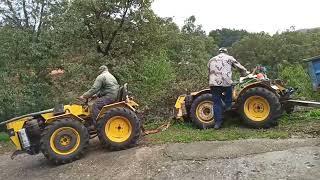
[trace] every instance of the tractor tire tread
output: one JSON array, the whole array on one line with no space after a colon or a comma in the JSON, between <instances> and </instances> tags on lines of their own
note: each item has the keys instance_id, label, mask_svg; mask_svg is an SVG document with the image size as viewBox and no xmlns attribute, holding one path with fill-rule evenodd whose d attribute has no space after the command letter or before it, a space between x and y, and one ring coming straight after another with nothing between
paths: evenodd
<instances>
[{"instance_id":1,"label":"tractor tire tread","mask_svg":"<svg viewBox=\"0 0 320 180\"><path fill-rule=\"evenodd\" d=\"M240 106L239 110L243 120L248 126L255 128L270 128L278 125L278 120L281 115L282 115L281 104L279 100L279 97L273 92L265 88L260 87L256 87L250 89L243 93L241 97L240 98ZM259 122L253 121L251 120L245 115L244 110L244 105L247 98L251 96L257 95L261 96L267 100L269 102L270 106L270 113L266 120Z\"/></svg>"},{"instance_id":2,"label":"tractor tire tread","mask_svg":"<svg viewBox=\"0 0 320 180\"><path fill-rule=\"evenodd\" d=\"M196 111L199 104L203 101L213 101L212 96L212 94L206 93L207 94L203 94L195 98L191 105L190 111L189 112L191 120L196 127L200 129L206 129L214 127L214 120L208 123L204 123L197 118Z\"/></svg>"},{"instance_id":3,"label":"tractor tire tread","mask_svg":"<svg viewBox=\"0 0 320 180\"><path fill-rule=\"evenodd\" d=\"M69 163L79 159L86 153L89 145L89 134L87 128L77 120L67 119L59 119L61 120L56 120L46 126L41 134L40 145L40 149L44 156L50 161L57 165ZM50 137L54 130L59 128L62 127L71 126L69 125L75 126L79 126L76 128L79 128L80 132L78 132L81 138L82 135L82 138L80 142L80 147L78 151L77 149L77 153L70 155L67 157L60 157L53 153L50 149Z\"/></svg>"}]
</instances>

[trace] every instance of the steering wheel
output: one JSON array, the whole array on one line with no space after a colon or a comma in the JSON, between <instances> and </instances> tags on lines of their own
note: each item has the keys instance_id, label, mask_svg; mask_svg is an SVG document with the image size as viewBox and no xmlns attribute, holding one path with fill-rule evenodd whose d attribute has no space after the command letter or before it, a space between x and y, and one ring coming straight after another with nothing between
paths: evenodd
<instances>
[{"instance_id":1,"label":"steering wheel","mask_svg":"<svg viewBox=\"0 0 320 180\"><path fill-rule=\"evenodd\" d=\"M81 105L87 105L89 101L88 99L82 99L78 97L77 96L76 101Z\"/></svg>"},{"instance_id":2,"label":"steering wheel","mask_svg":"<svg viewBox=\"0 0 320 180\"><path fill-rule=\"evenodd\" d=\"M88 103L98 98L96 97L98 96L94 96L89 98L83 99L82 99L78 97L75 99L79 102L80 102L81 105L88 105Z\"/></svg>"}]
</instances>

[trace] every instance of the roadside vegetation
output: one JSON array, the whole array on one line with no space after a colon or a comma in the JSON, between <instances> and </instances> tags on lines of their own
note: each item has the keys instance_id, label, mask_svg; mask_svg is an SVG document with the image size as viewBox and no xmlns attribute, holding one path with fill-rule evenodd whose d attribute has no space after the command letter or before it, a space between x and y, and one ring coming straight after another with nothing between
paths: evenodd
<instances>
[{"instance_id":1,"label":"roadside vegetation","mask_svg":"<svg viewBox=\"0 0 320 180\"><path fill-rule=\"evenodd\" d=\"M4 132L0 132L0 142L8 142L9 140L9 136L5 133Z\"/></svg>"},{"instance_id":2,"label":"roadside vegetation","mask_svg":"<svg viewBox=\"0 0 320 180\"><path fill-rule=\"evenodd\" d=\"M301 111L289 115L287 114L283 115L279 122L279 126L273 128L267 129L253 129L246 127L240 122L239 118L235 117L226 116L225 120L226 119L222 129L218 130L211 129L201 130L195 128L191 123L179 122L175 122L170 128L165 131L159 133L146 136L146 142L153 144L175 142L181 142L185 143L197 141L216 141L235 140L244 139L267 138L274 139L297 138L305 138L320 137L320 110L313 109L313 110L303 112ZM147 129L151 129L156 127L160 124L153 124L155 123L146 125Z\"/></svg>"},{"instance_id":3,"label":"roadside vegetation","mask_svg":"<svg viewBox=\"0 0 320 180\"><path fill-rule=\"evenodd\" d=\"M5 152L13 150L13 145L8 141L10 140L8 135L6 133L2 132L0 132L0 154L5 153Z\"/></svg>"}]
</instances>

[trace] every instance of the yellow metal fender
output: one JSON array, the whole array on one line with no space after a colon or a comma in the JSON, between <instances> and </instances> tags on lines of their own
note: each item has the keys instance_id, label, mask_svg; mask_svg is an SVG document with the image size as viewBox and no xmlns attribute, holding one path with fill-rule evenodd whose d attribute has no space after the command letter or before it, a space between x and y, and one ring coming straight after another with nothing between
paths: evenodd
<instances>
[{"instance_id":1,"label":"yellow metal fender","mask_svg":"<svg viewBox=\"0 0 320 180\"><path fill-rule=\"evenodd\" d=\"M97 118L98 121L108 110L109 110L113 108L120 107L128 108L135 112L137 110L134 108L139 106L135 101L131 100L125 100L127 101L122 101L120 102L107 105L102 108Z\"/></svg>"},{"instance_id":2,"label":"yellow metal fender","mask_svg":"<svg viewBox=\"0 0 320 180\"><path fill-rule=\"evenodd\" d=\"M233 92L233 100L235 101L239 101L239 97L241 97L241 95L249 89L252 88L256 87L260 87L265 88L271 91L272 92L274 92L278 97L281 90L283 90L283 87L279 85L280 86L276 85L273 87L274 86L269 86L260 82L254 82L249 84L243 88L238 92L237 93L234 89Z\"/></svg>"}]
</instances>

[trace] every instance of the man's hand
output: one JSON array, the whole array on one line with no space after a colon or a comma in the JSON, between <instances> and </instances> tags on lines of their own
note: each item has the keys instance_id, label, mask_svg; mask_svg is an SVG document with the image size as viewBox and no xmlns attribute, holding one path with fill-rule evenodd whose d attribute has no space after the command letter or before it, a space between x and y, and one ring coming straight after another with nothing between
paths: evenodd
<instances>
[{"instance_id":1,"label":"man's hand","mask_svg":"<svg viewBox=\"0 0 320 180\"><path fill-rule=\"evenodd\" d=\"M245 77L250 78L255 78L256 76L257 75L249 74Z\"/></svg>"},{"instance_id":2,"label":"man's hand","mask_svg":"<svg viewBox=\"0 0 320 180\"><path fill-rule=\"evenodd\" d=\"M92 100L99 98L98 97L98 95L96 94L92 96L91 99Z\"/></svg>"},{"instance_id":3,"label":"man's hand","mask_svg":"<svg viewBox=\"0 0 320 180\"><path fill-rule=\"evenodd\" d=\"M82 96L79 97L79 99L85 101L87 98L82 95Z\"/></svg>"}]
</instances>

